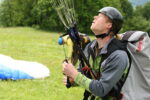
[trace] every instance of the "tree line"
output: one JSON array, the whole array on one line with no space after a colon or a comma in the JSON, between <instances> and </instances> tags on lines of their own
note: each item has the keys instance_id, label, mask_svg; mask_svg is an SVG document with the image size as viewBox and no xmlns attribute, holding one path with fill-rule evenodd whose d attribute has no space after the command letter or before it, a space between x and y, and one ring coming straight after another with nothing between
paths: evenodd
<instances>
[{"instance_id":1,"label":"tree line","mask_svg":"<svg viewBox=\"0 0 150 100\"><path fill-rule=\"evenodd\" d=\"M56 12L52 7L51 0L4 0L0 5L0 26L6 27L19 26L29 26L46 30L57 31L64 31L64 28L61 22L58 17ZM138 30L145 31L149 33L150 33L150 12L149 14L150 8L150 2L149 2L142 6L133 7L131 3L127 0L74 0L75 8L78 20L77 19L78 27L79 31L82 32L91 34L90 28L93 18L93 16L98 14L98 10L103 7L107 6L111 6L115 7L120 10L124 17L124 24L122 29L121 32L123 32L131 30Z\"/></svg>"}]
</instances>

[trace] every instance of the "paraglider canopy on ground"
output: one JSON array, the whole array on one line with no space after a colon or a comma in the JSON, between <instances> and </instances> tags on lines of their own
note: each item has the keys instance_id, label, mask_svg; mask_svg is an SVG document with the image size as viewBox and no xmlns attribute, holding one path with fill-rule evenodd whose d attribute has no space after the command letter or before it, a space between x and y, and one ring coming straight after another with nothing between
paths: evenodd
<instances>
[{"instance_id":1,"label":"paraglider canopy on ground","mask_svg":"<svg viewBox=\"0 0 150 100\"><path fill-rule=\"evenodd\" d=\"M4 80L9 79L15 80L24 79L36 79L48 77L50 74L50 72L48 68L42 64L41 63L28 61L20 60L12 59L14 58L4 55L0 54L0 79Z\"/></svg>"}]
</instances>

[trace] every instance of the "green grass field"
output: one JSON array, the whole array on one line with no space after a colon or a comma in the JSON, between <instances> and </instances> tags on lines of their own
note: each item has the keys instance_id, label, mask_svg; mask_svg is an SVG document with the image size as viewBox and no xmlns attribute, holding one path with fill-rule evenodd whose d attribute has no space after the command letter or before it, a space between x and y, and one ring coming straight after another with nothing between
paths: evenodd
<instances>
[{"instance_id":1,"label":"green grass field","mask_svg":"<svg viewBox=\"0 0 150 100\"><path fill-rule=\"evenodd\" d=\"M58 46L57 42L59 35L58 33L51 32L47 32L26 27L18 27L16 28L0 28L0 54L4 54L12 57L19 60L35 61L41 63L45 65L49 68L51 73L49 77L44 79L28 80L20 80L16 81L8 80L7 81L1 80L0 83L0 100L82 100L83 90L82 88L75 88L67 89L63 84L62 66L61 65L64 58L64 54L62 46Z\"/></svg>"}]
</instances>

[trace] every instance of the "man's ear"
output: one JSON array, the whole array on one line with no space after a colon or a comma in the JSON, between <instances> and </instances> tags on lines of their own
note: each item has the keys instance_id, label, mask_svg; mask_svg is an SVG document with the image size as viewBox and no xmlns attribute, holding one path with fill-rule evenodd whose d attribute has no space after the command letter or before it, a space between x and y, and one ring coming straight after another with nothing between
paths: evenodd
<instances>
[{"instance_id":1,"label":"man's ear","mask_svg":"<svg viewBox=\"0 0 150 100\"><path fill-rule=\"evenodd\" d=\"M109 28L107 29L111 29L112 27L112 23L108 23L107 27Z\"/></svg>"}]
</instances>

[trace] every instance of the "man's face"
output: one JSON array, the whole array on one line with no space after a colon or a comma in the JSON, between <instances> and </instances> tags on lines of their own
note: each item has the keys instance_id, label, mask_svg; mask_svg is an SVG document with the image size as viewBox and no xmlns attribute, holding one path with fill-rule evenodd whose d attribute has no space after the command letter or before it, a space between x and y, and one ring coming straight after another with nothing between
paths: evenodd
<instances>
[{"instance_id":1,"label":"man's face","mask_svg":"<svg viewBox=\"0 0 150 100\"><path fill-rule=\"evenodd\" d=\"M95 35L97 35L101 33L105 33L109 31L112 26L112 22L111 21L108 17L101 13L100 13L96 16L94 16L94 19L91 26L91 30L93 31Z\"/></svg>"}]
</instances>

